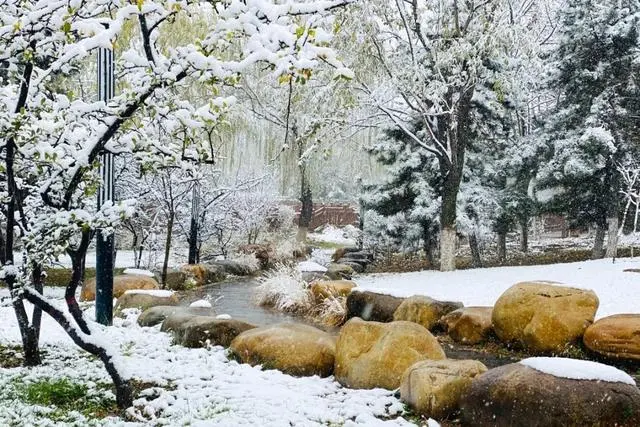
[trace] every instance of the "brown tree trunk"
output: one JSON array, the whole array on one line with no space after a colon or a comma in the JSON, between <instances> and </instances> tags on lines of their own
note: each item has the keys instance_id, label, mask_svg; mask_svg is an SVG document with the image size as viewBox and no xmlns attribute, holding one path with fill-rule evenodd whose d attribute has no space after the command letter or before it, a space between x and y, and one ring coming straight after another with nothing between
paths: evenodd
<instances>
[{"instance_id":1,"label":"brown tree trunk","mask_svg":"<svg viewBox=\"0 0 640 427\"><path fill-rule=\"evenodd\" d=\"M297 242L305 242L313 214L313 205L311 185L309 179L307 166L303 163L300 167L301 179L301 191L300 195L301 207L300 215L298 223L298 232L296 238Z\"/></svg>"},{"instance_id":2,"label":"brown tree trunk","mask_svg":"<svg viewBox=\"0 0 640 427\"><path fill-rule=\"evenodd\" d=\"M528 252L528 242L529 228L529 224L528 219L523 219L520 224L521 226L521 231L520 248L521 252L526 253Z\"/></svg>"},{"instance_id":3,"label":"brown tree trunk","mask_svg":"<svg viewBox=\"0 0 640 427\"><path fill-rule=\"evenodd\" d=\"M497 235L498 239L497 246L497 253L498 261L503 264L506 260L506 233L504 232L498 232Z\"/></svg>"},{"instance_id":4,"label":"brown tree trunk","mask_svg":"<svg viewBox=\"0 0 640 427\"><path fill-rule=\"evenodd\" d=\"M598 224L596 227L596 231L594 241L594 245L592 251L592 259L601 259L604 255L603 246L604 248L605 227Z\"/></svg>"},{"instance_id":5,"label":"brown tree trunk","mask_svg":"<svg viewBox=\"0 0 640 427\"><path fill-rule=\"evenodd\" d=\"M478 268L482 268L483 266L480 249L476 233L470 233L468 236L469 245L472 257L472 263L473 267Z\"/></svg>"},{"instance_id":6,"label":"brown tree trunk","mask_svg":"<svg viewBox=\"0 0 640 427\"><path fill-rule=\"evenodd\" d=\"M166 281L168 268L168 264L170 255L170 251L172 242L172 233L175 213L171 212L168 219L167 226L167 234L165 244L165 250L163 264L161 279L162 279L162 288L164 289L166 285Z\"/></svg>"}]
</instances>

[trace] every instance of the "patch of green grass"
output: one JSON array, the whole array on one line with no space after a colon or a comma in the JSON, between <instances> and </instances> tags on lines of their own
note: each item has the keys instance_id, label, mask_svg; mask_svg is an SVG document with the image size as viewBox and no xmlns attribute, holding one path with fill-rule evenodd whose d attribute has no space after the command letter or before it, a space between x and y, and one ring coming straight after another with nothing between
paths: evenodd
<instances>
[{"instance_id":1,"label":"patch of green grass","mask_svg":"<svg viewBox=\"0 0 640 427\"><path fill-rule=\"evenodd\" d=\"M31 405L45 406L53 411L47 416L53 420L66 420L70 411L76 411L88 418L103 418L107 416L117 414L118 410L114 399L103 392L91 389L85 384L77 383L65 378L57 379L43 379L38 381L25 383L18 377L13 384L13 397Z\"/></svg>"}]
</instances>

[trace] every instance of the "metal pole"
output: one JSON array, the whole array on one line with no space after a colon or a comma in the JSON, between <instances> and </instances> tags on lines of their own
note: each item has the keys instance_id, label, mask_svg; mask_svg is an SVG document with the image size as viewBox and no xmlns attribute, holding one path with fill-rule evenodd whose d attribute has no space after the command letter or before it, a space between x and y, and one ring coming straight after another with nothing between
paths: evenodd
<instances>
[{"instance_id":1,"label":"metal pole","mask_svg":"<svg viewBox=\"0 0 640 427\"><path fill-rule=\"evenodd\" d=\"M114 257L114 233L107 235L98 229L96 245L96 321L104 325L111 325L113 314L113 279ZM112 50L101 47L98 51L98 84L99 100L107 102L114 94L115 80ZM98 210L103 204L114 200L114 158L112 153L105 153L102 157L100 167L100 174L102 183L98 192Z\"/></svg>"},{"instance_id":2,"label":"metal pole","mask_svg":"<svg viewBox=\"0 0 640 427\"><path fill-rule=\"evenodd\" d=\"M198 181L194 181L192 193L192 204L191 219L189 239L189 245L188 264L196 264L198 260L197 257L198 224L199 206L199 185Z\"/></svg>"}]
</instances>

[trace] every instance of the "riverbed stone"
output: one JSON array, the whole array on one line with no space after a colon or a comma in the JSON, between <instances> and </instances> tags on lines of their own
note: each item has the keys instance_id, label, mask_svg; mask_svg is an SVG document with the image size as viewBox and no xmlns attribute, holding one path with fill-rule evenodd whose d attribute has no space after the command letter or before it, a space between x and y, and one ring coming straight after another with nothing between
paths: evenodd
<instances>
[{"instance_id":1,"label":"riverbed stone","mask_svg":"<svg viewBox=\"0 0 640 427\"><path fill-rule=\"evenodd\" d=\"M221 267L224 272L229 275L242 276L249 276L254 274L255 270L253 267L234 260L215 260L206 264L209 265L216 265Z\"/></svg>"},{"instance_id":2,"label":"riverbed stone","mask_svg":"<svg viewBox=\"0 0 640 427\"><path fill-rule=\"evenodd\" d=\"M496 335L504 342L517 342L533 352L556 352L561 351L569 344L580 340L588 326L592 323L599 304L598 298L593 291L562 286L556 282L524 282L516 284L503 293L497 301L492 312L492 321Z\"/></svg>"},{"instance_id":3,"label":"riverbed stone","mask_svg":"<svg viewBox=\"0 0 640 427\"><path fill-rule=\"evenodd\" d=\"M607 357L625 360L636 361L640 361L640 314L617 314L600 319L586 329L583 339L585 346L591 350Z\"/></svg>"},{"instance_id":4,"label":"riverbed stone","mask_svg":"<svg viewBox=\"0 0 640 427\"><path fill-rule=\"evenodd\" d=\"M492 318L493 307L465 307L453 311L442 317L439 322L453 340L460 343L472 345L486 341L491 335L493 331Z\"/></svg>"},{"instance_id":5,"label":"riverbed stone","mask_svg":"<svg viewBox=\"0 0 640 427\"><path fill-rule=\"evenodd\" d=\"M416 363L406 370L402 377L400 388L401 399L409 405L415 413L437 419L446 418L458 410L461 397L470 387L473 378L487 371L487 367L481 362L474 360L456 360L447 359L443 360L425 360Z\"/></svg>"},{"instance_id":6,"label":"riverbed stone","mask_svg":"<svg viewBox=\"0 0 640 427\"><path fill-rule=\"evenodd\" d=\"M420 325L412 322L400 321L388 323L365 321L358 318L353 318L344 325L339 335L336 350L335 373L336 380L346 387L368 389L380 387L392 390L399 387L402 376L406 370L416 362L427 359L432 359L436 360L445 359L445 353L435 338L427 329Z\"/></svg>"},{"instance_id":7,"label":"riverbed stone","mask_svg":"<svg viewBox=\"0 0 640 427\"><path fill-rule=\"evenodd\" d=\"M325 378L333 373L334 366L336 338L321 330L311 326L295 323L283 323L248 330L240 334L231 342L230 349L232 354L244 363L255 365L261 365L266 369L276 369L294 376L310 376L317 375Z\"/></svg>"},{"instance_id":8,"label":"riverbed stone","mask_svg":"<svg viewBox=\"0 0 640 427\"><path fill-rule=\"evenodd\" d=\"M311 284L310 290L316 302L320 303L326 299L330 298L347 297L352 290L356 285L354 282L345 280L332 280L330 281L316 281Z\"/></svg>"},{"instance_id":9,"label":"riverbed stone","mask_svg":"<svg viewBox=\"0 0 640 427\"><path fill-rule=\"evenodd\" d=\"M334 263L330 263L327 267L327 271L323 273L328 277L333 280L350 280L355 273L355 270L351 266L343 264Z\"/></svg>"},{"instance_id":10,"label":"riverbed stone","mask_svg":"<svg viewBox=\"0 0 640 427\"><path fill-rule=\"evenodd\" d=\"M197 348L217 345L228 347L237 336L246 331L255 328L256 326L240 320L234 319L218 319L208 316L194 316L178 327L173 329L174 336L177 343L183 346L191 348Z\"/></svg>"},{"instance_id":11,"label":"riverbed stone","mask_svg":"<svg viewBox=\"0 0 640 427\"><path fill-rule=\"evenodd\" d=\"M619 382L567 379L544 373L520 363L515 363L493 369L475 378L461 402L461 426L478 427L538 427L542 426L557 427L608 426L631 427L640 426L640 390L634 385Z\"/></svg>"},{"instance_id":12,"label":"riverbed stone","mask_svg":"<svg viewBox=\"0 0 640 427\"><path fill-rule=\"evenodd\" d=\"M368 291L359 291L356 289L349 294L347 298L347 311L346 320L356 317L366 320L382 322L390 322L394 320L394 314L404 299L383 294L380 294Z\"/></svg>"},{"instance_id":13,"label":"riverbed stone","mask_svg":"<svg viewBox=\"0 0 640 427\"><path fill-rule=\"evenodd\" d=\"M404 300L395 311L393 317L394 321L402 320L417 323L430 330L437 324L441 317L455 310L463 307L462 302L443 301L439 301L426 296L418 295L414 295Z\"/></svg>"},{"instance_id":14,"label":"riverbed stone","mask_svg":"<svg viewBox=\"0 0 640 427\"><path fill-rule=\"evenodd\" d=\"M126 291L139 289L142 290L148 290L159 289L159 284L154 278L145 275L133 274L124 274L120 275L115 275L113 279L113 292L114 298L118 298L123 295ZM84 281L81 288L80 301L91 301L95 300L96 284L96 278L91 278Z\"/></svg>"},{"instance_id":15,"label":"riverbed stone","mask_svg":"<svg viewBox=\"0 0 640 427\"><path fill-rule=\"evenodd\" d=\"M138 318L137 322L140 326L147 327L158 325L165 321L165 319L172 315L179 314L185 314L193 316L215 316L216 312L213 308L197 307L167 306L154 306L143 311Z\"/></svg>"},{"instance_id":16,"label":"riverbed stone","mask_svg":"<svg viewBox=\"0 0 640 427\"><path fill-rule=\"evenodd\" d=\"M165 306L178 305L179 301L178 296L174 293L170 291L149 290L141 291L131 290L133 291L126 291L117 301L114 309L114 313L117 314L121 313L123 309L135 308L139 309L143 311L155 306Z\"/></svg>"}]
</instances>

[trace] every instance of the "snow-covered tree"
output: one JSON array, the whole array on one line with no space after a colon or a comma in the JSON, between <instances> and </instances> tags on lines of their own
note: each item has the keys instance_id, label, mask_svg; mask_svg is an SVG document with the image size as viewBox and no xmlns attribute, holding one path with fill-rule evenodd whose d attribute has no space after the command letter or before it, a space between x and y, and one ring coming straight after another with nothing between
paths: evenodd
<instances>
[{"instance_id":1,"label":"snow-covered tree","mask_svg":"<svg viewBox=\"0 0 640 427\"><path fill-rule=\"evenodd\" d=\"M90 0L84 1L0 0L0 61L3 81L0 85L0 149L4 179L0 186L4 233L4 249L0 277L10 289L23 338L26 363L38 363L37 311L30 322L23 303L25 299L57 321L77 345L100 359L115 382L117 405L127 408L132 402L131 387L118 366L118 355L109 346L108 331L85 318L74 296L82 280L85 256L93 231L111 232L120 219L133 214L131 202L108 203L95 210L98 158L104 152L127 153L146 170L162 166L211 161L211 150L200 138L202 128L216 123L234 99L223 96L222 87L235 84L245 70L262 61L275 75L304 75L321 60L341 68L332 49L326 45L330 38L330 10L348 3L344 0L276 3L259 0L233 0L203 4L184 1L136 1ZM58 82L65 79L99 48L113 48L126 28L135 28L141 42L132 44L118 59L119 92L108 104L60 92ZM40 270L65 251L72 257L73 276L65 291L66 308L58 307L42 295ZM162 49L158 48L158 34L175 19L205 13L215 15L202 37ZM204 104L194 105L180 95L182 89L194 84L209 84L211 96ZM16 238L20 240L24 262L19 268L14 261ZM160 141L157 128L170 137Z\"/></svg>"},{"instance_id":2,"label":"snow-covered tree","mask_svg":"<svg viewBox=\"0 0 640 427\"><path fill-rule=\"evenodd\" d=\"M551 64L551 87L558 95L557 107L550 116L546 134L547 148L547 162L540 174L544 184L562 189L552 202L555 209L566 214L573 223L596 226L596 239L594 245L594 257L601 257L605 232L608 228L607 257L614 257L616 253L620 204L621 180L617 165L625 162L628 157L637 155L640 118L640 89L638 85L640 58L638 33L640 18L640 3L636 1L611 1L571 0L563 14L563 24L558 48Z\"/></svg>"},{"instance_id":3,"label":"snow-covered tree","mask_svg":"<svg viewBox=\"0 0 640 427\"><path fill-rule=\"evenodd\" d=\"M441 179L440 238L441 270L455 269L457 202L468 147L471 141L472 101L478 86L490 80L501 83L500 73L511 68L510 54L519 49L519 34L523 29L519 17L527 13L520 4L507 1L472 2L422 0L409 2L370 2L365 9L366 20L364 26L368 38L375 48L373 53L387 76L383 84L375 87L362 83L362 90L368 94L377 110L409 138L437 159ZM417 120L422 124L418 127L413 125Z\"/></svg>"}]
</instances>

